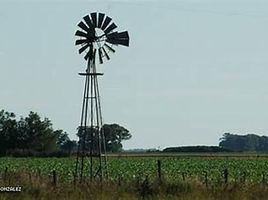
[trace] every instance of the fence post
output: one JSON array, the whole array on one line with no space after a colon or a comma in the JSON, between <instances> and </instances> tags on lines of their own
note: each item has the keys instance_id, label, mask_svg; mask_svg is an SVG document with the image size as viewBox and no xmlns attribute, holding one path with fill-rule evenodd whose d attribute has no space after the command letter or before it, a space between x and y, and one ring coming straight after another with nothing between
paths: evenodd
<instances>
[{"instance_id":1,"label":"fence post","mask_svg":"<svg viewBox=\"0 0 268 200\"><path fill-rule=\"evenodd\" d=\"M151 190L149 181L148 176L146 176L144 181L141 183L140 192L140 193L142 197L142 199L145 199L145 196L149 195L150 193L151 195Z\"/></svg>"},{"instance_id":2,"label":"fence post","mask_svg":"<svg viewBox=\"0 0 268 200\"><path fill-rule=\"evenodd\" d=\"M8 167L6 167L4 173L4 181L6 181L8 169Z\"/></svg>"},{"instance_id":3,"label":"fence post","mask_svg":"<svg viewBox=\"0 0 268 200\"><path fill-rule=\"evenodd\" d=\"M38 167L37 172L38 177L42 176L41 175L41 169L39 168Z\"/></svg>"},{"instance_id":4,"label":"fence post","mask_svg":"<svg viewBox=\"0 0 268 200\"><path fill-rule=\"evenodd\" d=\"M28 172L29 181L32 186L32 176L31 172Z\"/></svg>"},{"instance_id":5,"label":"fence post","mask_svg":"<svg viewBox=\"0 0 268 200\"><path fill-rule=\"evenodd\" d=\"M121 177L119 174L118 179L118 186L121 186L121 180L122 182Z\"/></svg>"},{"instance_id":6,"label":"fence post","mask_svg":"<svg viewBox=\"0 0 268 200\"><path fill-rule=\"evenodd\" d=\"M182 178L184 182L185 180L185 172L182 172Z\"/></svg>"},{"instance_id":7,"label":"fence post","mask_svg":"<svg viewBox=\"0 0 268 200\"><path fill-rule=\"evenodd\" d=\"M247 175L245 171L243 173L243 177L242 182L245 183L246 181L246 177Z\"/></svg>"},{"instance_id":8,"label":"fence post","mask_svg":"<svg viewBox=\"0 0 268 200\"><path fill-rule=\"evenodd\" d=\"M41 169L39 167L37 170L37 179L40 184L41 182Z\"/></svg>"},{"instance_id":9,"label":"fence post","mask_svg":"<svg viewBox=\"0 0 268 200\"><path fill-rule=\"evenodd\" d=\"M53 173L53 185L56 186L57 184L57 178L56 171L54 169L52 173Z\"/></svg>"},{"instance_id":10,"label":"fence post","mask_svg":"<svg viewBox=\"0 0 268 200\"><path fill-rule=\"evenodd\" d=\"M262 182L264 185L266 181L265 178L265 174L266 173L262 172Z\"/></svg>"},{"instance_id":11,"label":"fence post","mask_svg":"<svg viewBox=\"0 0 268 200\"><path fill-rule=\"evenodd\" d=\"M208 174L206 170L205 172L205 184L208 189Z\"/></svg>"},{"instance_id":12,"label":"fence post","mask_svg":"<svg viewBox=\"0 0 268 200\"><path fill-rule=\"evenodd\" d=\"M77 182L76 179L77 181L76 175L75 171L74 173L73 171L73 183L75 188Z\"/></svg>"},{"instance_id":13,"label":"fence post","mask_svg":"<svg viewBox=\"0 0 268 200\"><path fill-rule=\"evenodd\" d=\"M226 167L223 172L224 178L224 182L226 186L228 183L228 174L229 176L228 170Z\"/></svg>"},{"instance_id":14,"label":"fence post","mask_svg":"<svg viewBox=\"0 0 268 200\"><path fill-rule=\"evenodd\" d=\"M161 171L161 160L157 160L157 163L158 175L159 180L161 181L162 176Z\"/></svg>"}]
</instances>

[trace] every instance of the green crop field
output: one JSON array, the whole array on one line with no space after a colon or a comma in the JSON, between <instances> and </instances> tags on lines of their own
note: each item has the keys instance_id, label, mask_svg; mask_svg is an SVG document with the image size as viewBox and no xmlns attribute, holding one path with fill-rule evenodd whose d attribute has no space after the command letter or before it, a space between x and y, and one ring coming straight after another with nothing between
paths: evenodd
<instances>
[{"instance_id":1,"label":"green crop field","mask_svg":"<svg viewBox=\"0 0 268 200\"><path fill-rule=\"evenodd\" d=\"M128 156L130 157L108 157L108 169L109 179L114 180L120 178L127 181L148 176L151 180L157 178L157 160L161 160L161 174L164 179L172 181L189 179L201 181L206 181L213 184L222 182L224 177L223 173L226 168L228 171L228 181L233 182L250 182L255 183L262 182L266 182L266 176L268 178L268 158L264 157L222 157L212 156L200 157L196 156L192 157L183 157L179 156L167 157L152 157L148 156L144 157ZM0 159L0 171L3 172L6 170L9 172L21 172L19 171L29 172L33 174L40 174L44 176L50 176L53 170L56 171L59 181L73 181L73 172L75 164L75 158L8 158L4 157ZM85 175L88 175L87 170L88 165L85 169Z\"/></svg>"},{"instance_id":2,"label":"green crop field","mask_svg":"<svg viewBox=\"0 0 268 200\"><path fill-rule=\"evenodd\" d=\"M202 154L135 154L108 155L108 169L109 179L103 182L95 181L90 182L88 161L83 175L87 176L83 183L78 183L74 184L74 178L73 173L75 166L75 157L67 158L22 158L4 157L0 158L0 187L17 185L22 187L22 192L14 194L10 193L0 193L0 199L87 199L103 199L101 200L112 199L179 199L190 200L194 199L203 200L218 199L222 200L231 199L235 200L240 199L248 200L253 199L267 199L268 193L268 159L266 155L246 155L240 154L234 155ZM160 178L159 177L159 162L161 163ZM56 172L56 179L52 174Z\"/></svg>"}]
</instances>

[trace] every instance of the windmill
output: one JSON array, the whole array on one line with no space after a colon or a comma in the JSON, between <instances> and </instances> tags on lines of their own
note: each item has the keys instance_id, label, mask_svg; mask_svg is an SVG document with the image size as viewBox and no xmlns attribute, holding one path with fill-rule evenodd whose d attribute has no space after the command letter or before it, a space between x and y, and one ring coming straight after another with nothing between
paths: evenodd
<instances>
[{"instance_id":1,"label":"windmill","mask_svg":"<svg viewBox=\"0 0 268 200\"><path fill-rule=\"evenodd\" d=\"M74 34L79 38L75 41L75 45L80 45L79 54L84 54L84 58L87 63L86 71L78 74L85 77L85 82L83 94L82 108L80 125L78 131L79 140L74 174L75 178L75 182L78 178L82 182L84 178L84 173L90 174L90 181L98 177L101 180L108 176L107 171L107 162L105 140L103 129L103 122L100 99L98 81L98 77L104 74L97 72L96 65L99 64L103 64L104 60L110 60L110 55L115 52L114 47L120 45L125 46L129 46L129 36L127 31L119 32L116 31L117 25L112 22L112 18L102 13L98 13L94 12L89 15L84 16L82 21L78 24L79 30ZM90 164L86 165L86 161ZM90 167L86 170L86 166Z\"/></svg>"}]
</instances>

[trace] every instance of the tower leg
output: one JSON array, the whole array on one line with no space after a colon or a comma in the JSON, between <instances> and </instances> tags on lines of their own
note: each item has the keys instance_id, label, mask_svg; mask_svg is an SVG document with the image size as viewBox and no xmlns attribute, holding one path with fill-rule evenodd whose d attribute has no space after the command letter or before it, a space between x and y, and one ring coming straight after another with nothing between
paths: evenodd
<instances>
[{"instance_id":1,"label":"tower leg","mask_svg":"<svg viewBox=\"0 0 268 200\"><path fill-rule=\"evenodd\" d=\"M80 183L84 181L85 177L88 176L84 173L89 172L89 177L91 181L97 178L101 181L103 180L103 177L107 177L107 166L106 149L106 145L103 128L103 121L101 111L100 97L99 93L98 82L97 76L103 74L96 73L95 64L93 63L89 63L89 67L86 73L82 74L86 76L83 97L81 117L80 125L78 129L79 142L78 145L74 176L76 182L78 178ZM85 164L88 159L89 166ZM87 170L86 166L90 167Z\"/></svg>"}]
</instances>

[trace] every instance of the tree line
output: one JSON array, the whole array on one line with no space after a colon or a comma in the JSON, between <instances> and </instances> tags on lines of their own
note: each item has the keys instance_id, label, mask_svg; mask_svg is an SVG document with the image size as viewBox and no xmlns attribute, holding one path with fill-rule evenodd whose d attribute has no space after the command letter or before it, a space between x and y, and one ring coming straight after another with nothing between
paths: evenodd
<instances>
[{"instance_id":1,"label":"tree line","mask_svg":"<svg viewBox=\"0 0 268 200\"><path fill-rule=\"evenodd\" d=\"M254 134L241 135L228 133L224 133L222 138L220 140L219 146L233 151L242 152L268 152L268 137L266 136L261 136Z\"/></svg>"},{"instance_id":2,"label":"tree line","mask_svg":"<svg viewBox=\"0 0 268 200\"><path fill-rule=\"evenodd\" d=\"M263 152L267 153L268 151L268 137L266 136L261 136L254 134L241 135L228 133L224 133L222 137L220 139L219 146L188 146L170 147L164 148L162 152L166 152L166 153L170 152L185 153L214 153L241 152Z\"/></svg>"},{"instance_id":3,"label":"tree line","mask_svg":"<svg viewBox=\"0 0 268 200\"><path fill-rule=\"evenodd\" d=\"M60 129L54 129L51 121L47 118L41 118L38 113L32 111L25 117L20 117L18 120L15 113L2 110L0 112L0 155L4 156L5 155L31 156L33 155L50 156L54 156L69 155L77 150L78 142L74 140L71 140L66 132ZM117 152L122 150L122 141L132 138L128 130L121 126L117 124L106 124L103 126L105 139L106 149L109 152Z\"/></svg>"},{"instance_id":4,"label":"tree line","mask_svg":"<svg viewBox=\"0 0 268 200\"><path fill-rule=\"evenodd\" d=\"M225 148L223 148L216 146L208 146L200 145L202 146L197 145L199 146L190 146L172 147L168 147L164 149L163 148L163 152L167 152L165 153L171 152L188 153L211 153L230 152L232 151Z\"/></svg>"},{"instance_id":5,"label":"tree line","mask_svg":"<svg viewBox=\"0 0 268 200\"><path fill-rule=\"evenodd\" d=\"M77 146L77 142L69 139L67 133L60 129L54 130L51 121L47 118L42 119L36 112L31 112L25 117L21 117L17 119L15 113L2 110L0 112L0 154L3 155L24 154L27 155L36 154L34 155L43 154L41 155L48 154L55 152L70 152Z\"/></svg>"}]
</instances>

